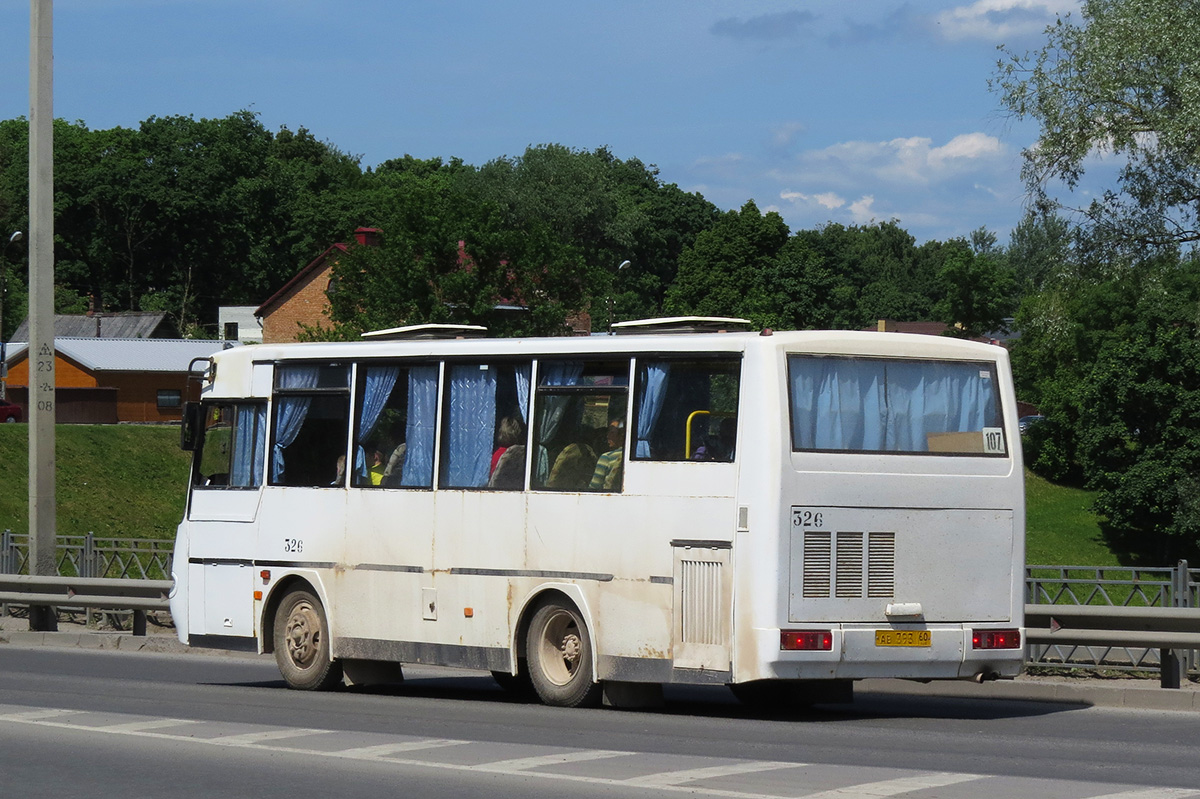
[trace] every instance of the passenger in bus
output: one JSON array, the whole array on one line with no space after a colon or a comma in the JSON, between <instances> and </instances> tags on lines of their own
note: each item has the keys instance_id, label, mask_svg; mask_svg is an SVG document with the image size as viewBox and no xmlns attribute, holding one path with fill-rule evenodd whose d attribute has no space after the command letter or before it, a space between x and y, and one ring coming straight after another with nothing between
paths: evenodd
<instances>
[{"instance_id":1,"label":"passenger in bus","mask_svg":"<svg viewBox=\"0 0 1200 799\"><path fill-rule=\"evenodd\" d=\"M733 460L734 450L736 439L736 417L727 417L720 420L718 436L709 435L705 443L695 450L691 459L698 461L720 461L729 462Z\"/></svg>"},{"instance_id":2,"label":"passenger in bus","mask_svg":"<svg viewBox=\"0 0 1200 799\"><path fill-rule=\"evenodd\" d=\"M576 491L583 490L588 487L595 468L597 456L591 446L583 442L573 442L564 447L557 456L551 469L546 485L549 489Z\"/></svg>"},{"instance_id":3,"label":"passenger in bus","mask_svg":"<svg viewBox=\"0 0 1200 799\"><path fill-rule=\"evenodd\" d=\"M525 452L526 448L524 444L513 444L505 449L499 458L489 479L488 486L492 488L511 490L520 490L524 488L525 468Z\"/></svg>"},{"instance_id":4,"label":"passenger in bus","mask_svg":"<svg viewBox=\"0 0 1200 799\"><path fill-rule=\"evenodd\" d=\"M396 487L402 485L404 463L407 449L407 443L401 443L392 450L383 473L382 487Z\"/></svg>"},{"instance_id":5,"label":"passenger in bus","mask_svg":"<svg viewBox=\"0 0 1200 799\"><path fill-rule=\"evenodd\" d=\"M345 476L346 457L344 454L338 456L336 463L336 475L334 480L329 484L333 486L340 486L344 484Z\"/></svg>"},{"instance_id":6,"label":"passenger in bus","mask_svg":"<svg viewBox=\"0 0 1200 799\"><path fill-rule=\"evenodd\" d=\"M607 434L607 445L609 449L598 457L589 486L590 490L620 491L622 482L623 470L624 424L621 420L614 420L609 423Z\"/></svg>"},{"instance_id":7,"label":"passenger in bus","mask_svg":"<svg viewBox=\"0 0 1200 799\"><path fill-rule=\"evenodd\" d=\"M489 479L495 472L501 458L509 447L523 443L525 438L524 426L520 419L514 416L507 416L501 420L496 437L496 448L493 453L489 473Z\"/></svg>"},{"instance_id":8,"label":"passenger in bus","mask_svg":"<svg viewBox=\"0 0 1200 799\"><path fill-rule=\"evenodd\" d=\"M383 479L386 466L382 452L376 449L371 452L370 460L370 464L368 468L368 478L372 486L378 486L382 484Z\"/></svg>"}]
</instances>

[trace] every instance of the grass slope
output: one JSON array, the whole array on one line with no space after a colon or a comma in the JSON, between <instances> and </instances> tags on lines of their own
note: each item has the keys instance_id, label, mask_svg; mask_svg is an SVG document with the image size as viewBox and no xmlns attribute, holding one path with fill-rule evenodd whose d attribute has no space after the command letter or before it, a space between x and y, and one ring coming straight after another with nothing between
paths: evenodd
<instances>
[{"instance_id":1,"label":"grass slope","mask_svg":"<svg viewBox=\"0 0 1200 799\"><path fill-rule=\"evenodd\" d=\"M1055 485L1027 471L1026 478L1026 564L1034 565L1119 566L1118 558L1105 545L1101 536L1098 517L1090 508L1095 496L1094 492Z\"/></svg>"},{"instance_id":2,"label":"grass slope","mask_svg":"<svg viewBox=\"0 0 1200 799\"><path fill-rule=\"evenodd\" d=\"M96 425L60 425L57 429L57 527L59 534L83 534L90 531L102 536L172 538L182 513L190 454L179 451L177 426ZM1037 565L1069 565L1092 566L1118 565L1117 558L1103 545L1096 515L1089 510L1094 493L1058 486L1027 472L1027 563ZM0 529L28 530L27 425L0 425Z\"/></svg>"},{"instance_id":3,"label":"grass slope","mask_svg":"<svg viewBox=\"0 0 1200 799\"><path fill-rule=\"evenodd\" d=\"M92 531L99 536L172 539L183 512L190 455L178 449L179 429L173 426L98 425L59 425L56 429L56 467L57 532L61 535L82 535ZM28 531L28 425L19 424L0 425L0 528L23 532Z\"/></svg>"}]
</instances>

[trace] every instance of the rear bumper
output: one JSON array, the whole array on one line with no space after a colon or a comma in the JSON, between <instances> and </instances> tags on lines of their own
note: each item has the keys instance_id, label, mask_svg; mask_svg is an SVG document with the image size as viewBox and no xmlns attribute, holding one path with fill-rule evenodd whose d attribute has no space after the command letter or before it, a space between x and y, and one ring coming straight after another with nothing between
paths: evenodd
<instances>
[{"instance_id":1,"label":"rear bumper","mask_svg":"<svg viewBox=\"0 0 1200 799\"><path fill-rule=\"evenodd\" d=\"M832 634L832 649L827 651L780 651L780 629L755 629L753 638L757 657L749 664L735 664L735 678L737 682L759 679L836 679L899 678L925 680L942 679L989 679L1014 677L1020 672L1024 659L1024 648L983 650L972 648L973 629L1013 629L1012 624L931 624L920 626L931 633L929 646L876 646L875 632L888 626L816 625L795 625L807 629L828 629ZM759 672L754 669L755 661L761 666Z\"/></svg>"}]
</instances>

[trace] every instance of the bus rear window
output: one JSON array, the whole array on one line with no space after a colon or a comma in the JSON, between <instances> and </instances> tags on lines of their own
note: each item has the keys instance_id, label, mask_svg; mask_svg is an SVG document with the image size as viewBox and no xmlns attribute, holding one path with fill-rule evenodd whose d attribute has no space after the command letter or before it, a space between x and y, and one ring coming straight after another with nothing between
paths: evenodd
<instances>
[{"instance_id":1,"label":"bus rear window","mask_svg":"<svg viewBox=\"0 0 1200 799\"><path fill-rule=\"evenodd\" d=\"M851 452L1006 456L1007 448L1002 422L995 365L987 362L936 361L792 355L788 357L792 445L794 451Z\"/></svg>"}]
</instances>

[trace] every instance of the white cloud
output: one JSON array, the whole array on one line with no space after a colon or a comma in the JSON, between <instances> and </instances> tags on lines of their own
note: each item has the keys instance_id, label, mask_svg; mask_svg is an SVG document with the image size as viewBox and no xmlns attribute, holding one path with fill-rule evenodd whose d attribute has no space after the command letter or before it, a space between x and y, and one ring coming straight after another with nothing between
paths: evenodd
<instances>
[{"instance_id":1,"label":"white cloud","mask_svg":"<svg viewBox=\"0 0 1200 799\"><path fill-rule=\"evenodd\" d=\"M806 131L806 127L803 123L797 122L790 122L775 126L772 130L772 144L778 148L788 148L798 136Z\"/></svg>"},{"instance_id":2,"label":"white cloud","mask_svg":"<svg viewBox=\"0 0 1200 799\"><path fill-rule=\"evenodd\" d=\"M932 139L925 137L898 138L882 142L849 141L836 144L821 150L809 151L799 156L796 177L803 176L814 182L845 186L860 184L864 180L924 185L941 181L978 168L1006 155L1007 149L1000 140L987 134L975 132L956 136L943 145L934 147Z\"/></svg>"},{"instance_id":3,"label":"white cloud","mask_svg":"<svg viewBox=\"0 0 1200 799\"><path fill-rule=\"evenodd\" d=\"M949 40L976 39L998 41L1014 37L1039 33L1059 16L1078 10L1079 0L978 0L970 5L956 7L937 14L933 19L940 34Z\"/></svg>"},{"instance_id":4,"label":"white cloud","mask_svg":"<svg viewBox=\"0 0 1200 799\"><path fill-rule=\"evenodd\" d=\"M841 208L847 203L844 199L833 192L824 192L811 195L793 191L781 191L780 198L794 203L811 206L820 206L830 210Z\"/></svg>"},{"instance_id":5,"label":"white cloud","mask_svg":"<svg viewBox=\"0 0 1200 799\"><path fill-rule=\"evenodd\" d=\"M852 218L856 224L865 224L871 222L874 218L872 210L875 200L874 195L866 195L861 198L850 205L849 210Z\"/></svg>"}]
</instances>

